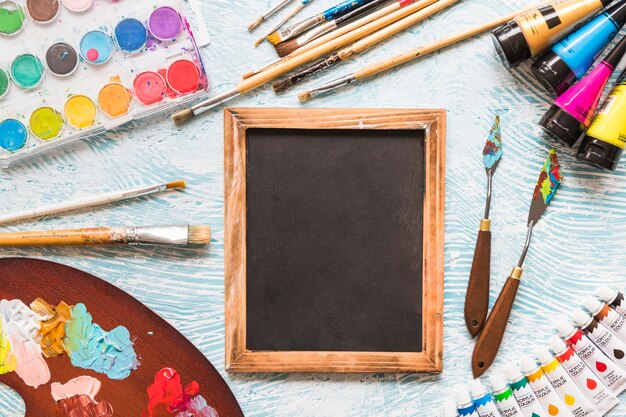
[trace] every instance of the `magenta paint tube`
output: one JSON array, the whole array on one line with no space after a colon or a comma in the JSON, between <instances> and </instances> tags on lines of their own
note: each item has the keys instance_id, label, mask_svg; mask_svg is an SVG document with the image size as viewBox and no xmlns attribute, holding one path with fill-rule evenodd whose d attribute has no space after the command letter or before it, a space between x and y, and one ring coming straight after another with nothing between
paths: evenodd
<instances>
[{"instance_id":1,"label":"magenta paint tube","mask_svg":"<svg viewBox=\"0 0 626 417\"><path fill-rule=\"evenodd\" d=\"M615 311L605 304L590 296L586 296L583 302L584 307L602 324L611 330L619 339L626 344L626 319Z\"/></svg>"},{"instance_id":2,"label":"magenta paint tube","mask_svg":"<svg viewBox=\"0 0 626 417\"><path fill-rule=\"evenodd\" d=\"M606 303L618 313L623 316L626 316L626 303L624 295L620 292L611 288L604 286L597 288L596 293L600 299Z\"/></svg>"},{"instance_id":3,"label":"magenta paint tube","mask_svg":"<svg viewBox=\"0 0 626 417\"><path fill-rule=\"evenodd\" d=\"M570 147L574 146L590 125L596 112L601 97L605 87L614 71L626 52L626 37L623 37L602 61L588 74L558 97L542 118L539 123L549 135L565 143Z\"/></svg>"},{"instance_id":4,"label":"magenta paint tube","mask_svg":"<svg viewBox=\"0 0 626 417\"><path fill-rule=\"evenodd\" d=\"M581 329L598 347L602 351L617 365L621 368L626 371L626 345L612 332L595 318L590 316L581 310L576 310L573 315L574 322L581 327Z\"/></svg>"}]
</instances>

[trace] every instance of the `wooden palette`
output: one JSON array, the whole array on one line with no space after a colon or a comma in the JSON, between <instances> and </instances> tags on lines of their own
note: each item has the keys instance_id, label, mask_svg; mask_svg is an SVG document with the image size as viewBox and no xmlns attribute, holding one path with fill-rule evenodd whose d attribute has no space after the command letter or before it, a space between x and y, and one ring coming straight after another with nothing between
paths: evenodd
<instances>
[{"instance_id":1,"label":"wooden palette","mask_svg":"<svg viewBox=\"0 0 626 417\"><path fill-rule=\"evenodd\" d=\"M105 400L111 403L115 417L139 417L148 404L147 387L153 383L155 374L162 368L171 367L179 372L183 386L192 381L200 383L201 394L211 406L217 410L220 417L243 417L243 412L230 389L219 373L195 346L163 319L128 294L103 280L82 271L63 265L46 261L20 258L0 259L0 299L19 299L28 305L39 296L54 306L61 301L71 304L84 303L96 323L108 331L119 325L125 326L130 332L140 363L139 367L126 379L118 381L111 380L105 375L89 370L74 367L67 356L47 359L52 376L49 383L36 389L25 385L15 372L0 376L0 382L6 384L17 391L25 401L26 409L25 417L55 416L55 404L50 392L50 382L65 382L81 375L89 375L102 381L102 388L95 400Z\"/></svg>"}]
</instances>

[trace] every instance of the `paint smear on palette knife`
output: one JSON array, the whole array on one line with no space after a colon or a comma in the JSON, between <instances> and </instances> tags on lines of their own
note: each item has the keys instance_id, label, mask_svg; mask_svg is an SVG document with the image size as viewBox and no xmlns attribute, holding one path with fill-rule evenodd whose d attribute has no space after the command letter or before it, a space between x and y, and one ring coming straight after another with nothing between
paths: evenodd
<instances>
[{"instance_id":1,"label":"paint smear on palette knife","mask_svg":"<svg viewBox=\"0 0 626 417\"><path fill-rule=\"evenodd\" d=\"M50 381L50 371L43 357L41 346L37 340L40 323L40 317L19 300L1 300L0 305L0 318L2 322L2 340L9 340L11 350L8 356L14 355L16 363L15 372L27 385L35 388Z\"/></svg>"},{"instance_id":2,"label":"paint smear on palette knife","mask_svg":"<svg viewBox=\"0 0 626 417\"><path fill-rule=\"evenodd\" d=\"M496 116L495 121L492 127L487 141L485 144L483 151L483 158L484 164L487 170L489 170L493 168L495 164L499 161L503 154L502 147L500 120L499 116Z\"/></svg>"},{"instance_id":3,"label":"paint smear on palette knife","mask_svg":"<svg viewBox=\"0 0 626 417\"><path fill-rule=\"evenodd\" d=\"M171 368L165 368L156 373L154 383L147 388L149 400L148 408L142 412L141 417L219 417L217 411L207 404L206 400L200 394L200 386L195 380L185 386L184 391L181 382L181 378L177 371Z\"/></svg>"},{"instance_id":4,"label":"paint smear on palette knife","mask_svg":"<svg viewBox=\"0 0 626 417\"><path fill-rule=\"evenodd\" d=\"M532 198L535 200L541 195L545 204L549 204L554 197L562 181L562 172L560 164L558 161L556 152L552 148L545 162L541 172Z\"/></svg>"},{"instance_id":5,"label":"paint smear on palette knife","mask_svg":"<svg viewBox=\"0 0 626 417\"><path fill-rule=\"evenodd\" d=\"M97 402L95 398L100 390L101 386L100 381L95 378L88 376L81 376L71 380L64 384L56 383L51 383L51 393L53 398L56 403L56 415L59 417L75 417L79 416L108 417L113 417L113 410L111 404L106 401Z\"/></svg>"}]
</instances>

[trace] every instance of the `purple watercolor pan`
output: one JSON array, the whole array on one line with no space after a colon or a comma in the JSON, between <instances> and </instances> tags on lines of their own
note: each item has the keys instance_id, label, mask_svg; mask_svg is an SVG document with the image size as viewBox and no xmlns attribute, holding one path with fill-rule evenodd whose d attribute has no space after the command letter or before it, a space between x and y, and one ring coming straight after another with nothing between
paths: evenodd
<instances>
[{"instance_id":1,"label":"purple watercolor pan","mask_svg":"<svg viewBox=\"0 0 626 417\"><path fill-rule=\"evenodd\" d=\"M157 8L153 11L149 19L148 25L151 33L156 39L163 41L169 41L173 40L179 36L183 29L182 21L178 11L171 7L167 6Z\"/></svg>"}]
</instances>

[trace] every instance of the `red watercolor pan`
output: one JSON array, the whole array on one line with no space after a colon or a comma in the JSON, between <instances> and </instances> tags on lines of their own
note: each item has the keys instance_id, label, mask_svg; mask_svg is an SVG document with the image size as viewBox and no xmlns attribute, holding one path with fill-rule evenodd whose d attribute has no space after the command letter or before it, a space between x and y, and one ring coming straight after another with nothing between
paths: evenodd
<instances>
[{"instance_id":1,"label":"red watercolor pan","mask_svg":"<svg viewBox=\"0 0 626 417\"><path fill-rule=\"evenodd\" d=\"M172 89L178 93L183 94L191 93L197 91L200 85L200 71L197 65L191 61L183 59L171 64L167 72L167 82Z\"/></svg>"},{"instance_id":2,"label":"red watercolor pan","mask_svg":"<svg viewBox=\"0 0 626 417\"><path fill-rule=\"evenodd\" d=\"M134 95L143 105L152 105L161 102L166 97L167 91L167 86L165 81L161 75L152 71L147 71L139 74L133 82Z\"/></svg>"}]
</instances>

